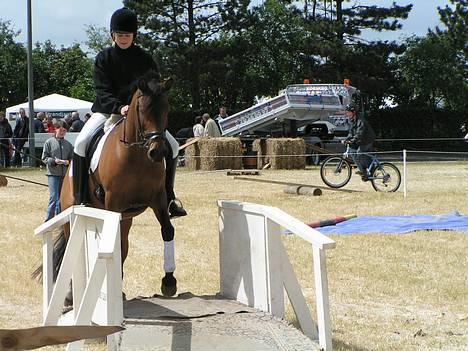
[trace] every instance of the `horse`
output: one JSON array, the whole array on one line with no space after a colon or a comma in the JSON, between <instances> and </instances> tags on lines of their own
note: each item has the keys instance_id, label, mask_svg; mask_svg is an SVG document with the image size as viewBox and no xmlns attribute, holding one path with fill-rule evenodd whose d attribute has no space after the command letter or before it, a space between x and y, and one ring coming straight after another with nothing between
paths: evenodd
<instances>
[{"instance_id":1,"label":"horse","mask_svg":"<svg viewBox=\"0 0 468 351\"><path fill-rule=\"evenodd\" d=\"M164 296L174 296L177 291L177 282L173 273L175 269L174 254L174 230L169 217L165 183L165 167L164 160L169 148L166 144L165 131L167 127L169 109L168 92L172 84L172 80L159 81L159 76L149 74L139 79L135 92L133 93L127 116L113 127L104 143L97 168L90 176L88 183L88 189L90 196L90 206L121 213L121 244L122 268L128 253L128 237L133 218L142 213L148 208L152 209L161 227L161 232L164 243L164 265L165 275L162 279L161 291ZM69 235L69 224L66 224L55 243L53 256L54 278L58 273ZM63 210L74 205L72 174L68 174L73 167L69 167L62 186L60 199ZM32 275L37 277L43 269L39 267Z\"/></svg>"}]
</instances>

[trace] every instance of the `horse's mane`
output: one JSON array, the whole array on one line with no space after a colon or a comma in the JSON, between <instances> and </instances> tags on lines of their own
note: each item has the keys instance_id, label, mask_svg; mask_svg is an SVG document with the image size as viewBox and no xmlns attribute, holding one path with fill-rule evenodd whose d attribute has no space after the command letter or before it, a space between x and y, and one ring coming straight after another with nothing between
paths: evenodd
<instances>
[{"instance_id":1,"label":"horse's mane","mask_svg":"<svg viewBox=\"0 0 468 351\"><path fill-rule=\"evenodd\" d=\"M141 94L149 98L145 100L147 104L145 107L148 112L153 116L158 115L161 111L160 98L165 96L167 90L164 84L162 84L161 79L159 73L153 70L148 70L143 76L138 79L138 83L135 90L140 90ZM163 107L163 109L169 108L167 103Z\"/></svg>"}]
</instances>

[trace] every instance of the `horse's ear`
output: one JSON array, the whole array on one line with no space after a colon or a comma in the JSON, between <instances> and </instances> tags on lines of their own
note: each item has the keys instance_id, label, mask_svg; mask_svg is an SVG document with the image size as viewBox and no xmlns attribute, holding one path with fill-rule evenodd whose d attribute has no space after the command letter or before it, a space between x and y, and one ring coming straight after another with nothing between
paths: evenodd
<instances>
[{"instance_id":1,"label":"horse's ear","mask_svg":"<svg viewBox=\"0 0 468 351\"><path fill-rule=\"evenodd\" d=\"M163 80L161 83L162 86L164 91L166 91L166 92L170 90L173 84L173 80L172 78L168 78L168 79Z\"/></svg>"},{"instance_id":2,"label":"horse's ear","mask_svg":"<svg viewBox=\"0 0 468 351\"><path fill-rule=\"evenodd\" d=\"M137 85L139 90L143 92L143 93L148 92L149 88L147 82L145 78L140 78L138 81Z\"/></svg>"}]
</instances>

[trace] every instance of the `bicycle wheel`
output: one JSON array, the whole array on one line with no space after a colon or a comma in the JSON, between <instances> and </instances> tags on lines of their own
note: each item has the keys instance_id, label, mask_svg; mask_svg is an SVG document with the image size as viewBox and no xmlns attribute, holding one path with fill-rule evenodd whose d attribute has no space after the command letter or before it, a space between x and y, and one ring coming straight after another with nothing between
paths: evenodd
<instances>
[{"instance_id":1,"label":"bicycle wheel","mask_svg":"<svg viewBox=\"0 0 468 351\"><path fill-rule=\"evenodd\" d=\"M394 164L387 162L383 162L374 170L372 176L371 181L373 188L377 191L389 192L393 192L397 191L400 186L401 182L401 175L399 170Z\"/></svg>"},{"instance_id":2,"label":"bicycle wheel","mask_svg":"<svg viewBox=\"0 0 468 351\"><path fill-rule=\"evenodd\" d=\"M320 170L320 174L322 179L325 184L333 188L340 188L346 185L350 181L351 177L351 166L348 161L347 161L341 157L331 156L326 159L322 164Z\"/></svg>"}]
</instances>

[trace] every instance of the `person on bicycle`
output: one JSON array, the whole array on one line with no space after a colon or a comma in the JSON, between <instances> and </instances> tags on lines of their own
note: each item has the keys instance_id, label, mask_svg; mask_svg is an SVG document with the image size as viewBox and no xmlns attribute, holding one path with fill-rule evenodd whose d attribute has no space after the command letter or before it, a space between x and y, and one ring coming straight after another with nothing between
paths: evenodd
<instances>
[{"instance_id":1,"label":"person on bicycle","mask_svg":"<svg viewBox=\"0 0 468 351\"><path fill-rule=\"evenodd\" d=\"M361 176L363 181L367 181L369 176L367 169L371 161L369 157L363 153L369 152L373 151L373 145L375 138L375 133L368 121L363 117L359 115L358 106L352 102L345 107L346 115L350 122L349 133L343 143L349 145L350 149L350 155L358 168L358 172Z\"/></svg>"},{"instance_id":2,"label":"person on bicycle","mask_svg":"<svg viewBox=\"0 0 468 351\"><path fill-rule=\"evenodd\" d=\"M73 161L72 165L74 198L76 204L85 204L89 202L89 197L87 184L88 174L88 169L85 155L88 144L96 130L103 127L107 129L128 113L131 94L136 85L137 79L150 70L159 73L159 68L152 56L134 43L138 27L136 14L131 10L125 7L114 11L110 23L110 33L113 41L113 45L101 51L96 57L94 69L94 80L96 91L96 98L91 109L93 113L83 128L75 141ZM179 146L174 137L166 130L166 139L170 147L166 160L166 190L170 217L184 216L187 214L184 208L176 201L173 189Z\"/></svg>"}]
</instances>

